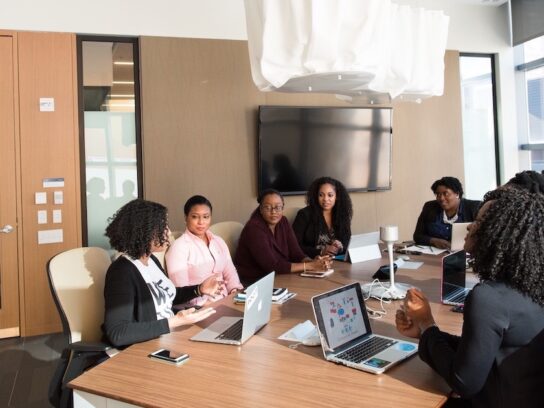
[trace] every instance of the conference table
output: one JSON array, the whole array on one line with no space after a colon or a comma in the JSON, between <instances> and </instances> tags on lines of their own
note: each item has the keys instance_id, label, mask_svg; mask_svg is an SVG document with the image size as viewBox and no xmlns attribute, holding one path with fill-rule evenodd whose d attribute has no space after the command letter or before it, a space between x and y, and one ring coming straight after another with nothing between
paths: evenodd
<instances>
[{"instance_id":1,"label":"conference table","mask_svg":"<svg viewBox=\"0 0 544 408\"><path fill-rule=\"evenodd\" d=\"M305 278L297 274L276 275L274 287L285 287L298 295L281 305L272 305L271 322L241 346L194 342L188 339L221 316L242 316L243 306L234 304L232 295L215 304L217 313L206 320L189 327L183 327L159 338L130 346L114 357L93 368L71 382L76 407L128 407L133 406L156 407L334 407L351 406L403 407L438 407L444 403L450 390L446 383L415 355L380 375L375 375L326 361L320 347L298 345L295 349L288 346L295 343L277 339L281 335L296 325L309 319L315 323L310 300L312 296L352 282L370 283L372 274L388 260L385 258L354 264L335 261L333 274L323 279ZM428 295L437 323L442 330L457 334L461 331L462 315L451 311L451 307L440 304L441 255L412 256L412 260L425 262L416 270L399 269L396 274L396 281L419 287ZM403 301L395 301L383 305L387 313L383 318L371 320L373 331L378 334L401 338L394 325L395 312ZM190 359L185 365L175 366L148 358L148 354L162 348L190 354ZM366 304L375 309L380 309L380 301L369 299Z\"/></svg>"}]
</instances>

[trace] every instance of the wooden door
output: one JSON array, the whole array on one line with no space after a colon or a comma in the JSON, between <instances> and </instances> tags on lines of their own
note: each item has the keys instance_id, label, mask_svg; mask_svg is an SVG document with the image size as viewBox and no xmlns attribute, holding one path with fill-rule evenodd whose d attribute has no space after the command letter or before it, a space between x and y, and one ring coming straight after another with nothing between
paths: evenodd
<instances>
[{"instance_id":1,"label":"wooden door","mask_svg":"<svg viewBox=\"0 0 544 408\"><path fill-rule=\"evenodd\" d=\"M17 177L16 164L17 146L16 142L17 122L17 101L16 88L17 80L15 67L16 55L15 38L11 35L5 35L0 32L0 171L0 338L20 336L19 294L18 275L18 235L17 212Z\"/></svg>"}]
</instances>

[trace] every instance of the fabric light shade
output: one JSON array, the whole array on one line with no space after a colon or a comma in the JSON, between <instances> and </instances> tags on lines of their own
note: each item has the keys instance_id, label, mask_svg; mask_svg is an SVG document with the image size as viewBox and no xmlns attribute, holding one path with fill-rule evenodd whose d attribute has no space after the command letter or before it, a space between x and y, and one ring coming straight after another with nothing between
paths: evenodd
<instances>
[{"instance_id":1,"label":"fabric light shade","mask_svg":"<svg viewBox=\"0 0 544 408\"><path fill-rule=\"evenodd\" d=\"M382 103L398 96L411 101L443 93L444 57L449 19L442 11L433 11L397 5L389 0L245 0L249 52L253 79L259 90L266 91L336 93L347 99L364 99Z\"/></svg>"}]
</instances>

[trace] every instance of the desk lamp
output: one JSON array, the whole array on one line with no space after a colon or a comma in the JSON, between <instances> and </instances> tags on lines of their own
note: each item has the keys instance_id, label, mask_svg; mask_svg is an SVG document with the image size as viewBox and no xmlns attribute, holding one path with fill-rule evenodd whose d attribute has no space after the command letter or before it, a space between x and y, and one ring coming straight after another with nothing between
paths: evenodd
<instances>
[{"instance_id":1,"label":"desk lamp","mask_svg":"<svg viewBox=\"0 0 544 408\"><path fill-rule=\"evenodd\" d=\"M389 271L390 281L389 285L385 284L375 284L373 283L364 285L363 290L371 296L376 298L391 299L395 300L400 299L405 299L407 290L412 286L408 285L395 283L395 277L393 255L393 246L394 242L398 241L398 226L388 225L380 227L380 239L386 244L389 258Z\"/></svg>"}]
</instances>

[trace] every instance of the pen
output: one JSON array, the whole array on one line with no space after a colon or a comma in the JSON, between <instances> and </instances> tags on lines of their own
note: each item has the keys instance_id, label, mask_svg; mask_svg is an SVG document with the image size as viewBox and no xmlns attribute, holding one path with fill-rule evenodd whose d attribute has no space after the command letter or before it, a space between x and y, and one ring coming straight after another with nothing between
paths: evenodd
<instances>
[{"instance_id":1,"label":"pen","mask_svg":"<svg viewBox=\"0 0 544 408\"><path fill-rule=\"evenodd\" d=\"M434 253L433 247L430 245L429 244L429 248L432 254L433 253Z\"/></svg>"}]
</instances>

